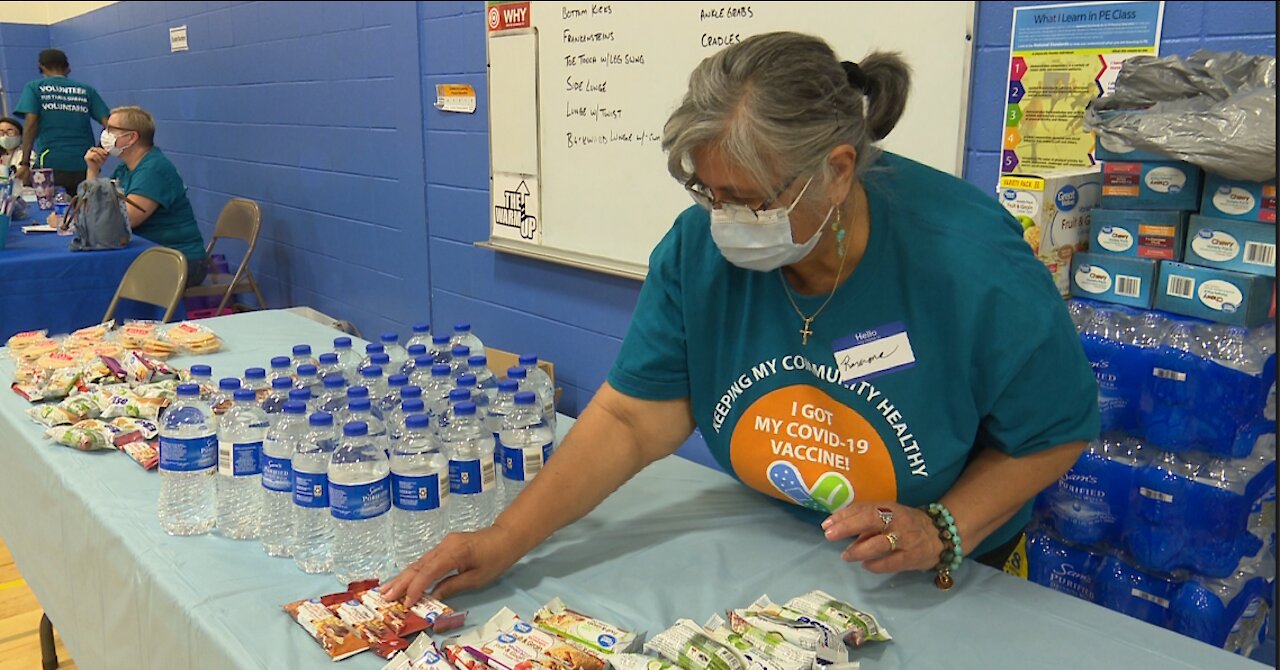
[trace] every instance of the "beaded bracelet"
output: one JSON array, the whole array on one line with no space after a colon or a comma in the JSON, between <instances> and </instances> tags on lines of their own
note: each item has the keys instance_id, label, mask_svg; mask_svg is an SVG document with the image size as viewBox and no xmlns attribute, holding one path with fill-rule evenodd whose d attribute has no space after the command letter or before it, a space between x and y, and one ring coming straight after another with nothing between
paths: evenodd
<instances>
[{"instance_id":1,"label":"beaded bracelet","mask_svg":"<svg viewBox=\"0 0 1280 670\"><path fill-rule=\"evenodd\" d=\"M938 572L934 583L939 589L948 590L954 586L954 581L951 576L951 571L957 569L963 560L963 549L961 539L951 513L946 506L937 502L927 505L926 512L931 518L938 531L944 547L939 556L939 561L934 569Z\"/></svg>"}]
</instances>

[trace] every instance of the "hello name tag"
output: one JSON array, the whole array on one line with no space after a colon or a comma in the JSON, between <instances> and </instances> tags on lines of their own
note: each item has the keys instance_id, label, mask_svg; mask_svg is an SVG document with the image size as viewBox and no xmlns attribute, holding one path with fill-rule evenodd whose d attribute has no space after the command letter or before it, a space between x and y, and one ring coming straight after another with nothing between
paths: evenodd
<instances>
[{"instance_id":1,"label":"hello name tag","mask_svg":"<svg viewBox=\"0 0 1280 670\"><path fill-rule=\"evenodd\" d=\"M901 321L857 333L837 340L833 342L834 357L840 374L840 383L846 385L909 369L915 366L915 358L905 325Z\"/></svg>"}]
</instances>

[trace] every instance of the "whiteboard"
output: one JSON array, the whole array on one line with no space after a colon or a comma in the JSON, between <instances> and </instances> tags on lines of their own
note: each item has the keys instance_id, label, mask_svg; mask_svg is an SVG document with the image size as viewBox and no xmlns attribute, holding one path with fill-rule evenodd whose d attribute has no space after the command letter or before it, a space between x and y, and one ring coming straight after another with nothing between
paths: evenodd
<instances>
[{"instance_id":1,"label":"whiteboard","mask_svg":"<svg viewBox=\"0 0 1280 670\"><path fill-rule=\"evenodd\" d=\"M491 211L489 243L484 246L624 276L644 278L649 253L692 200L668 172L660 138L665 121L684 95L689 74L700 61L722 47L754 34L787 29L824 37L840 59L857 61L872 50L900 51L913 70L912 92L902 119L882 147L952 174L961 174L975 7L972 2L758 2L735 4L696 2L520 2L492 5L487 10L489 57L491 167L495 210L511 216L514 189L532 188L536 210L525 213L525 227L500 226ZM501 11L527 7L524 14L501 15Z\"/></svg>"}]
</instances>

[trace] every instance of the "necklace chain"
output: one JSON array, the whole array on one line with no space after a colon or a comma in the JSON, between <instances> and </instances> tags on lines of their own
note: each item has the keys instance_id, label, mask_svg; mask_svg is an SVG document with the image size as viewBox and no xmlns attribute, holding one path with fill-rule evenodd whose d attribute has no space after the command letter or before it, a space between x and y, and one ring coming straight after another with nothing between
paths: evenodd
<instances>
[{"instance_id":1,"label":"necklace chain","mask_svg":"<svg viewBox=\"0 0 1280 670\"><path fill-rule=\"evenodd\" d=\"M785 294L794 310L804 322L801 332L802 338L802 346L806 346L808 337L814 334L810 329L811 324L831 301L839 286L845 260L847 254L841 253L839 267L833 282L832 288L826 299L818 309L811 315L805 315L798 306L781 268L778 271L778 275L783 285Z\"/></svg>"}]
</instances>

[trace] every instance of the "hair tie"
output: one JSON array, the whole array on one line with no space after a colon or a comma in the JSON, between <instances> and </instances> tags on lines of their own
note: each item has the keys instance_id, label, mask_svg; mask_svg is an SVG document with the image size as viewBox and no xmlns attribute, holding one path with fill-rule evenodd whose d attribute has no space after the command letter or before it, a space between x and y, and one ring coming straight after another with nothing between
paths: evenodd
<instances>
[{"instance_id":1,"label":"hair tie","mask_svg":"<svg viewBox=\"0 0 1280 670\"><path fill-rule=\"evenodd\" d=\"M845 72L848 83L854 88L860 91L869 97L873 95L872 88L873 84L858 64L850 61L843 61L841 64Z\"/></svg>"}]
</instances>

